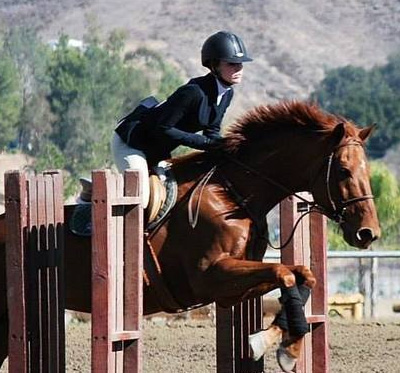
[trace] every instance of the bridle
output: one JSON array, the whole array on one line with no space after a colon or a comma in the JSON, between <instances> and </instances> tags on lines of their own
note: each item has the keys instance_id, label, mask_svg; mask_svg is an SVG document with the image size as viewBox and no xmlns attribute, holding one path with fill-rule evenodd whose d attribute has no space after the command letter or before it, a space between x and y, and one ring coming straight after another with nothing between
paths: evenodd
<instances>
[{"instance_id":1,"label":"bridle","mask_svg":"<svg viewBox=\"0 0 400 373\"><path fill-rule=\"evenodd\" d=\"M345 220L345 216L346 210L348 206L358 202L363 201L374 198L373 194L367 194L360 196L347 199L343 201L335 202L332 196L330 184L331 175L332 175L333 160L335 155L340 148L348 146L359 146L363 147L363 143L353 140L348 141L348 142L338 146L328 157L328 163L326 177L325 181L328 200L332 209L332 212L328 212L325 208L324 214L334 221L339 224L343 223ZM319 206L317 207L320 209L323 207Z\"/></svg>"}]
</instances>

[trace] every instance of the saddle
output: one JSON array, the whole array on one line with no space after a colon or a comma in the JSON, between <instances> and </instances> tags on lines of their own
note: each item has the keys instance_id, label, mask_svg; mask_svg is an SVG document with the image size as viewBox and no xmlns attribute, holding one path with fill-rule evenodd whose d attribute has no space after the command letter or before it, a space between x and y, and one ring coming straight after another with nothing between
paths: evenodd
<instances>
[{"instance_id":1,"label":"saddle","mask_svg":"<svg viewBox=\"0 0 400 373\"><path fill-rule=\"evenodd\" d=\"M166 162L160 162L157 166L152 169L149 179L150 193L149 203L144 213L145 221L145 230L148 232L152 231L166 216L175 204L177 199L177 183L173 174L169 166ZM91 211L92 181L88 178L80 178L81 190L79 197L77 199L77 205L68 224L72 232L80 236L91 236Z\"/></svg>"}]
</instances>

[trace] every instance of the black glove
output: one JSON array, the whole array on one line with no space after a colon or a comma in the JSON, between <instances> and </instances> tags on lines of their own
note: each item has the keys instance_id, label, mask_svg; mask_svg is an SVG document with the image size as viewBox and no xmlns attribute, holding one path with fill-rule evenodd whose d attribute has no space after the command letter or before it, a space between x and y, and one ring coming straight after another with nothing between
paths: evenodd
<instances>
[{"instance_id":1,"label":"black glove","mask_svg":"<svg viewBox=\"0 0 400 373\"><path fill-rule=\"evenodd\" d=\"M207 138L205 149L207 151L222 151L224 143L224 138L222 137L217 137L213 138Z\"/></svg>"}]
</instances>

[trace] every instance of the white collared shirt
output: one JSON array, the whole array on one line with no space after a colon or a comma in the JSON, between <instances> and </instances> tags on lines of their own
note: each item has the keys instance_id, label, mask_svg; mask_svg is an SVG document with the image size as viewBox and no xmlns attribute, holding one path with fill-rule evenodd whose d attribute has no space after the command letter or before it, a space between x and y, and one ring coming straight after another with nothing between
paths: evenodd
<instances>
[{"instance_id":1,"label":"white collared shirt","mask_svg":"<svg viewBox=\"0 0 400 373\"><path fill-rule=\"evenodd\" d=\"M219 105L221 101L224 94L228 91L232 89L231 87L227 87L225 86L216 78L217 85L218 89L217 104L218 105Z\"/></svg>"}]
</instances>

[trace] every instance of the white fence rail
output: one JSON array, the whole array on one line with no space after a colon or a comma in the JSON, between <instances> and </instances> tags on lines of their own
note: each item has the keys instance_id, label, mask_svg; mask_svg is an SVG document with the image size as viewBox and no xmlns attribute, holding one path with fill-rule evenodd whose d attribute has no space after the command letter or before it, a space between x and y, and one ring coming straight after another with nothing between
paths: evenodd
<instances>
[{"instance_id":1,"label":"white fence rail","mask_svg":"<svg viewBox=\"0 0 400 373\"><path fill-rule=\"evenodd\" d=\"M328 261L328 292L330 296L338 292L361 292L365 297L364 316L372 318L389 315L391 310L389 299L400 303L400 283L398 280L400 277L400 251L371 251L328 251L327 255ZM268 250L264 258L265 261L271 260L278 261L280 258L280 252L275 250ZM387 312L380 312L385 306Z\"/></svg>"}]
</instances>

